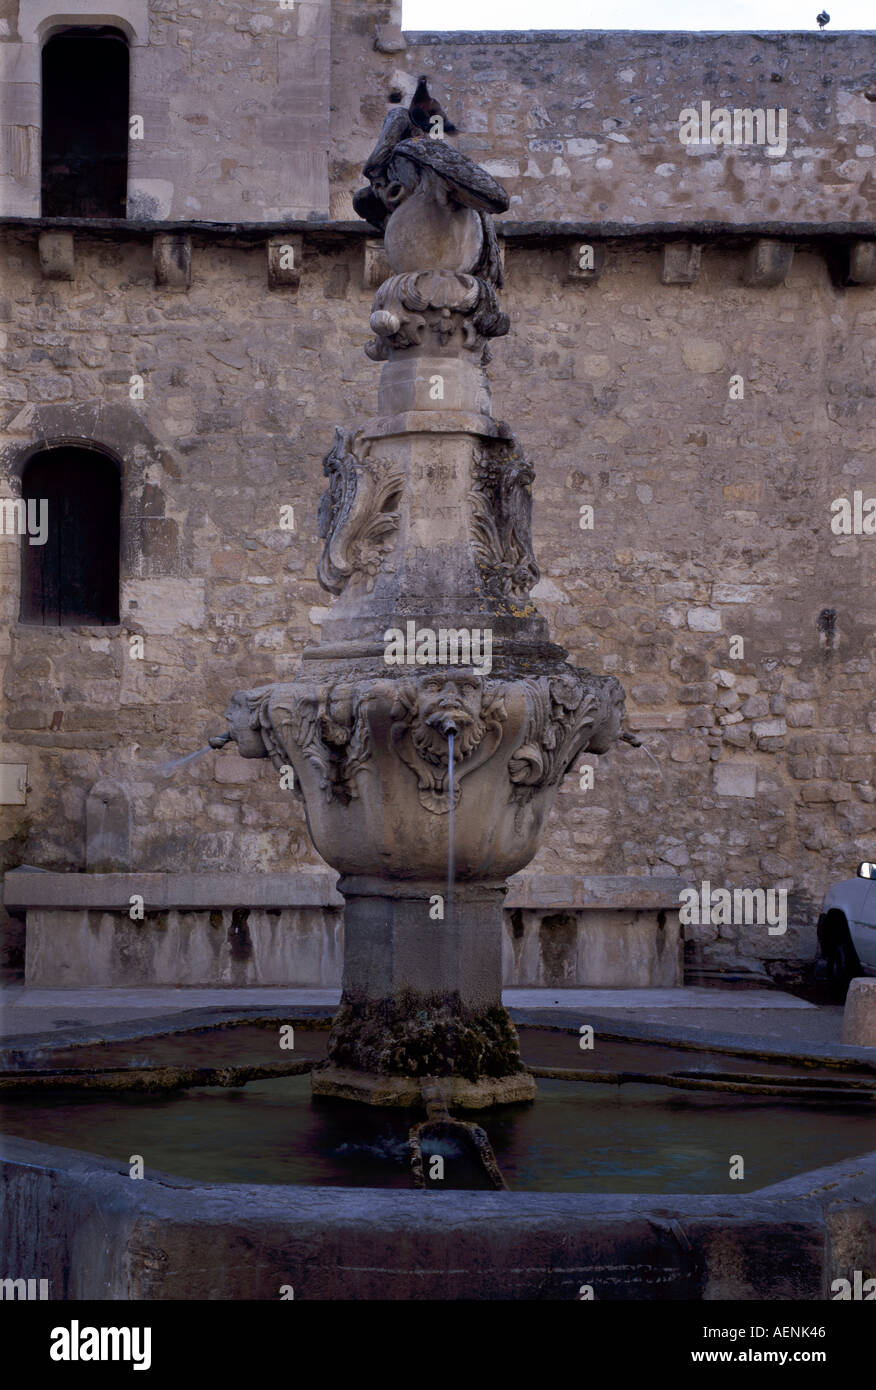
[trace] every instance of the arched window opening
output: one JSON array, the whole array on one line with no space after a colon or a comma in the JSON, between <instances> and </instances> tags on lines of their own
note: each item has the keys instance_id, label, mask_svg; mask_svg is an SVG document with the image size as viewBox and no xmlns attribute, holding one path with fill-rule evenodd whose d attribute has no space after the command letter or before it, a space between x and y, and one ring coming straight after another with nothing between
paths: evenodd
<instances>
[{"instance_id":1,"label":"arched window opening","mask_svg":"<svg viewBox=\"0 0 876 1390\"><path fill-rule=\"evenodd\" d=\"M20 622L47 626L110 625L119 623L120 472L113 460L99 451L82 446L45 449L31 458L22 474L22 493L30 523L21 540L21 595Z\"/></svg>"},{"instance_id":2,"label":"arched window opening","mask_svg":"<svg viewBox=\"0 0 876 1390\"><path fill-rule=\"evenodd\" d=\"M126 212L127 162L129 118L129 51L126 38L118 29L103 27L73 27L49 37L42 50L42 216L50 217L125 218Z\"/></svg>"}]
</instances>

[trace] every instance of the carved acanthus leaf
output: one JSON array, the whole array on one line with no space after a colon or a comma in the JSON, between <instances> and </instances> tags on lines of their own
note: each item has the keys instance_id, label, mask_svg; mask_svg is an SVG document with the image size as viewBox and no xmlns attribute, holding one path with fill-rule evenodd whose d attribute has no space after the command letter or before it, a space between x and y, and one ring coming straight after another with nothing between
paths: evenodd
<instances>
[{"instance_id":1,"label":"carved acanthus leaf","mask_svg":"<svg viewBox=\"0 0 876 1390\"><path fill-rule=\"evenodd\" d=\"M529 592L540 576L532 545L532 506L531 487L535 471L524 456L518 442L513 438L508 441L492 441L484 446L476 462L469 496L472 508L472 546L488 592L501 596L528 597Z\"/></svg>"},{"instance_id":2,"label":"carved acanthus leaf","mask_svg":"<svg viewBox=\"0 0 876 1390\"><path fill-rule=\"evenodd\" d=\"M528 705L528 717L522 741L509 762L509 774L513 785L511 798L519 804L529 800L537 791L559 783L581 753L588 751L599 753L606 751L618 739L624 715L624 691L613 676L596 676L569 668L568 674L524 679Z\"/></svg>"}]
</instances>

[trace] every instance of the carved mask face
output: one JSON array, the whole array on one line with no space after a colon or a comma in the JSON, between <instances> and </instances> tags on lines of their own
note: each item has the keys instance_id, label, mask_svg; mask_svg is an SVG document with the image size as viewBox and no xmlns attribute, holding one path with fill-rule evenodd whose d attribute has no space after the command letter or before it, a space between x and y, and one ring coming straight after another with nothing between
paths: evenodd
<instances>
[{"instance_id":1,"label":"carved mask face","mask_svg":"<svg viewBox=\"0 0 876 1390\"><path fill-rule=\"evenodd\" d=\"M419 715L414 733L414 741L425 755L446 757L449 733L454 733L454 760L465 757L484 737L485 725L482 715L484 693L483 682L477 678L461 676L450 678L437 673L419 682Z\"/></svg>"},{"instance_id":2,"label":"carved mask face","mask_svg":"<svg viewBox=\"0 0 876 1390\"><path fill-rule=\"evenodd\" d=\"M621 732L625 711L624 691L617 682L613 682L604 696L605 703L600 717L596 721L587 750L600 754L606 752L617 740Z\"/></svg>"},{"instance_id":3,"label":"carved mask face","mask_svg":"<svg viewBox=\"0 0 876 1390\"><path fill-rule=\"evenodd\" d=\"M238 746L240 754L245 757L266 757L266 751L260 727L253 727L254 710L248 692L236 692L232 698L225 716L228 722L230 731Z\"/></svg>"}]
</instances>

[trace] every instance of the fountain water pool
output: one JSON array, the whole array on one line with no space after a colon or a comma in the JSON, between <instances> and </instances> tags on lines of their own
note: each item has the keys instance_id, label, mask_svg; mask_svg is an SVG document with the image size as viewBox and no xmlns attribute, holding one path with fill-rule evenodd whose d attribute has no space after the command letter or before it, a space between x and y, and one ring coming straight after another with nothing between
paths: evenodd
<instances>
[{"instance_id":1,"label":"fountain water pool","mask_svg":"<svg viewBox=\"0 0 876 1390\"><path fill-rule=\"evenodd\" d=\"M603 1039L589 1080L575 1080L568 1065L579 1045L573 1031L522 1028L522 1055L541 1075L538 1105L518 1105L468 1116L488 1133L502 1176L514 1191L721 1193L752 1191L806 1170L858 1154L871 1143L876 1077L864 1070L792 1065L789 1061L757 1061L720 1053ZM121 1043L47 1050L0 1078L5 1132L112 1156L137 1151L137 1135L149 1134L149 1168L200 1182L407 1188L413 1184L408 1132L421 1128L423 1159L438 1154L446 1159L440 1185L448 1190L488 1188L483 1169L467 1161L451 1128L435 1137L416 1110L361 1110L352 1125L348 1109L309 1095L308 1075L258 1076L277 1067L277 1022L266 1021ZM324 1062L327 1030L303 1021L294 1025L294 1067L309 1067ZM189 1070L226 1068L223 1085L199 1086ZM731 1180L727 1158L736 1151L746 1155L745 1177ZM171 1085L173 1068L181 1069L177 1087L154 1094L125 1086ZM722 1083L751 1091L680 1089L688 1085L708 1087ZM256 1077L242 1085L250 1067Z\"/></svg>"}]
</instances>

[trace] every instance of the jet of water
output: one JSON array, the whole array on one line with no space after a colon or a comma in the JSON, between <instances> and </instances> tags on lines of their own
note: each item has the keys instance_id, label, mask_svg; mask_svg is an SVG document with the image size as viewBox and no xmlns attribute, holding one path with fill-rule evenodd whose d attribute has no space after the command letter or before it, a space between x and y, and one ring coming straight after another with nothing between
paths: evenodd
<instances>
[{"instance_id":1,"label":"jet of water","mask_svg":"<svg viewBox=\"0 0 876 1390\"><path fill-rule=\"evenodd\" d=\"M454 849L454 732L450 731L448 735L448 750L449 754L448 775L448 856L446 920L450 926L453 917L455 872Z\"/></svg>"},{"instance_id":2,"label":"jet of water","mask_svg":"<svg viewBox=\"0 0 876 1390\"><path fill-rule=\"evenodd\" d=\"M174 760L169 761L158 766L154 771L159 775L170 775L175 769L200 757L205 753L212 751L210 744L190 754Z\"/></svg>"}]
</instances>

